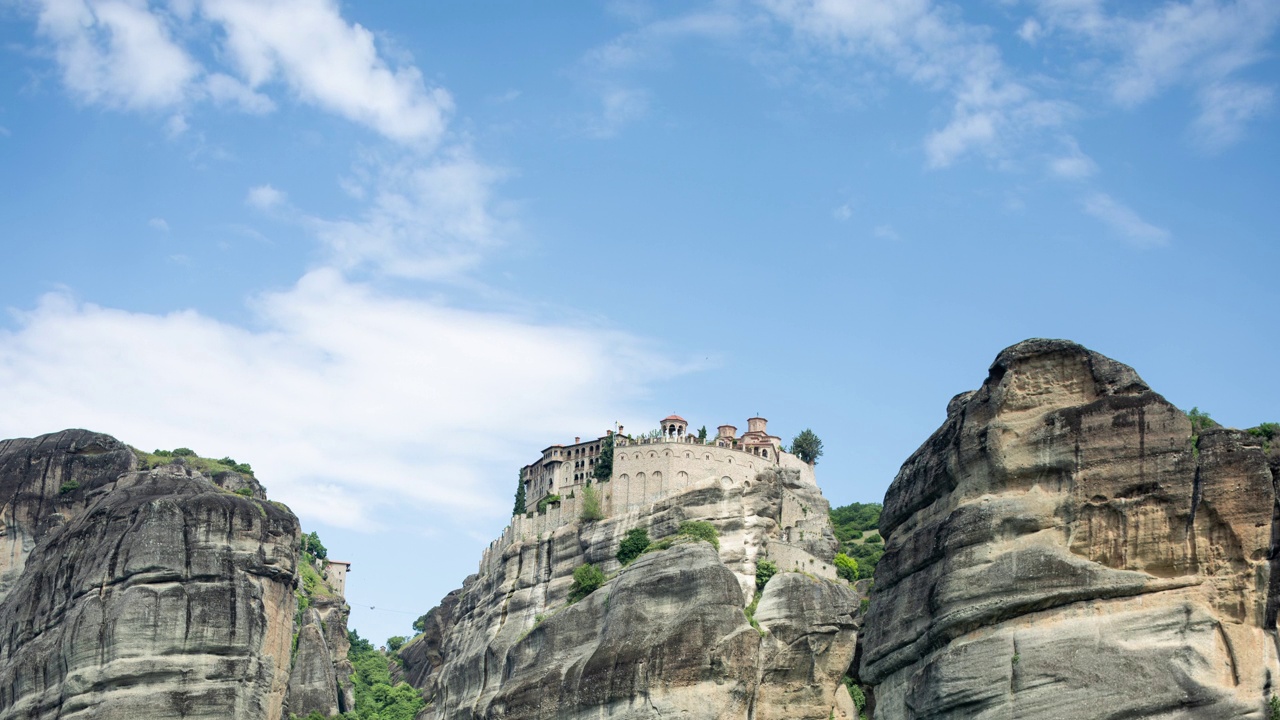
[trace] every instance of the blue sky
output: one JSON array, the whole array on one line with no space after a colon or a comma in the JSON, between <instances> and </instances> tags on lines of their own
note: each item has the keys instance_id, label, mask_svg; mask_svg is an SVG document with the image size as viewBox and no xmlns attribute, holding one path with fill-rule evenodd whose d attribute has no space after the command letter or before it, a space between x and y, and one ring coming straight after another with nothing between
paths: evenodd
<instances>
[{"instance_id":1,"label":"blue sky","mask_svg":"<svg viewBox=\"0 0 1280 720\"><path fill-rule=\"evenodd\" d=\"M1099 0L646 2L582 3L455 2L337 4L320 0L0 0L0 213L5 225L0 280L0 436L29 436L73 426L103 430L144 449L182 447L252 463L267 487L352 566L353 625L377 640L402 631L475 568L482 548L506 523L518 468L546 446L613 427L646 430L671 411L710 427L761 413L784 439L811 426L826 442L817 476L832 503L879 500L899 465L940 423L951 395L978 386L997 351L1026 337L1069 337L1131 365L1173 402L1241 428L1280 417L1280 392L1271 378L1278 349L1277 45L1280 5L1266 0L1110 3Z\"/></svg>"}]
</instances>

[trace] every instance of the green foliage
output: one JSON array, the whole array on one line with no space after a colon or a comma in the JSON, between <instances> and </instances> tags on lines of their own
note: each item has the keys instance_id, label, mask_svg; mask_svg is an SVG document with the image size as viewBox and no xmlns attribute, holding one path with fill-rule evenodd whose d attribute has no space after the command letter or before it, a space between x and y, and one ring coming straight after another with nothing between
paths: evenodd
<instances>
[{"instance_id":1,"label":"green foliage","mask_svg":"<svg viewBox=\"0 0 1280 720\"><path fill-rule=\"evenodd\" d=\"M755 628L762 638L766 633L760 626L754 615L757 609L763 593L758 589L754 594L752 601L744 610L744 614L753 628Z\"/></svg>"},{"instance_id":2,"label":"green foliage","mask_svg":"<svg viewBox=\"0 0 1280 720\"><path fill-rule=\"evenodd\" d=\"M1198 435L1203 431L1211 428L1218 427L1218 423L1212 420L1209 414L1199 411L1198 407L1194 407L1186 415L1191 422L1194 434Z\"/></svg>"},{"instance_id":3,"label":"green foliage","mask_svg":"<svg viewBox=\"0 0 1280 720\"><path fill-rule=\"evenodd\" d=\"M1280 720L1280 697L1273 695L1268 699L1269 720Z\"/></svg>"},{"instance_id":4,"label":"green foliage","mask_svg":"<svg viewBox=\"0 0 1280 720\"><path fill-rule=\"evenodd\" d=\"M705 444L708 437L708 431L705 425L699 428L697 435L697 442Z\"/></svg>"},{"instance_id":5,"label":"green foliage","mask_svg":"<svg viewBox=\"0 0 1280 720\"><path fill-rule=\"evenodd\" d=\"M173 450L171 454L176 457L198 457L197 453L188 448L182 447Z\"/></svg>"},{"instance_id":6,"label":"green foliage","mask_svg":"<svg viewBox=\"0 0 1280 720\"><path fill-rule=\"evenodd\" d=\"M650 543L648 547L645 548L642 554L661 551L669 549L674 543L674 538L667 538L662 540Z\"/></svg>"},{"instance_id":7,"label":"green foliage","mask_svg":"<svg viewBox=\"0 0 1280 720\"><path fill-rule=\"evenodd\" d=\"M872 544L882 544L883 540L881 536L877 533L866 537L865 543Z\"/></svg>"},{"instance_id":8,"label":"green foliage","mask_svg":"<svg viewBox=\"0 0 1280 720\"><path fill-rule=\"evenodd\" d=\"M606 482L611 478L613 465L615 439L613 435L608 435L601 442L601 448L592 471L595 479L600 482Z\"/></svg>"},{"instance_id":9,"label":"green foliage","mask_svg":"<svg viewBox=\"0 0 1280 720\"><path fill-rule=\"evenodd\" d=\"M66 494L79 489L80 485L77 480L72 479L64 481L60 486L59 491L60 494Z\"/></svg>"},{"instance_id":10,"label":"green foliage","mask_svg":"<svg viewBox=\"0 0 1280 720\"><path fill-rule=\"evenodd\" d=\"M879 503L855 503L832 509L830 513L830 518L838 540L843 541L855 536L851 533L877 529L883 506Z\"/></svg>"},{"instance_id":11,"label":"green foliage","mask_svg":"<svg viewBox=\"0 0 1280 720\"><path fill-rule=\"evenodd\" d=\"M397 652L408 640L408 638L401 636L392 636L386 640L386 646L390 652Z\"/></svg>"},{"instance_id":12,"label":"green foliage","mask_svg":"<svg viewBox=\"0 0 1280 720\"><path fill-rule=\"evenodd\" d=\"M415 620L412 624L412 629L419 634L425 632L426 626L427 614L424 614Z\"/></svg>"},{"instance_id":13,"label":"green foliage","mask_svg":"<svg viewBox=\"0 0 1280 720\"><path fill-rule=\"evenodd\" d=\"M591 564L584 564L577 567L574 571L572 584L569 595L569 603L575 603L598 589L605 581L604 573L598 568Z\"/></svg>"},{"instance_id":14,"label":"green foliage","mask_svg":"<svg viewBox=\"0 0 1280 720\"><path fill-rule=\"evenodd\" d=\"M677 533L680 535L684 535L708 542L718 551L719 547L718 533L714 525L706 521L685 521L680 524Z\"/></svg>"},{"instance_id":15,"label":"green foliage","mask_svg":"<svg viewBox=\"0 0 1280 720\"><path fill-rule=\"evenodd\" d=\"M245 497L252 497L253 493L252 488L247 487L243 487L233 491L238 495Z\"/></svg>"},{"instance_id":16,"label":"green foliage","mask_svg":"<svg viewBox=\"0 0 1280 720\"><path fill-rule=\"evenodd\" d=\"M815 465L818 459L823 453L823 443L811 429L805 428L792 441L789 452L797 456L804 461Z\"/></svg>"},{"instance_id":17,"label":"green foliage","mask_svg":"<svg viewBox=\"0 0 1280 720\"><path fill-rule=\"evenodd\" d=\"M850 676L846 675L843 680L857 709L860 710L864 709L866 705L866 700L865 693L861 686Z\"/></svg>"},{"instance_id":18,"label":"green foliage","mask_svg":"<svg viewBox=\"0 0 1280 720\"><path fill-rule=\"evenodd\" d=\"M413 720L426 703L419 692L411 686L402 682L392 686L390 674L390 662L387 656L377 650L366 640L361 639L353 629L348 635L352 645L347 657L352 663L354 672L352 676L355 699L355 709L345 717L351 720Z\"/></svg>"},{"instance_id":19,"label":"green foliage","mask_svg":"<svg viewBox=\"0 0 1280 720\"><path fill-rule=\"evenodd\" d=\"M838 576L850 582L854 582L859 579L859 568L857 560L843 553L837 553L834 560L837 570Z\"/></svg>"},{"instance_id":20,"label":"green foliage","mask_svg":"<svg viewBox=\"0 0 1280 720\"><path fill-rule=\"evenodd\" d=\"M765 586L773 576L777 574L778 568L774 562L766 559L762 559L757 562L756 566L755 579L757 592L761 592Z\"/></svg>"},{"instance_id":21,"label":"green foliage","mask_svg":"<svg viewBox=\"0 0 1280 720\"><path fill-rule=\"evenodd\" d=\"M515 498L513 510L513 516L521 515L527 512L526 505L526 490L524 481L518 478L518 485Z\"/></svg>"},{"instance_id":22,"label":"green foliage","mask_svg":"<svg viewBox=\"0 0 1280 720\"><path fill-rule=\"evenodd\" d=\"M855 543L846 544L843 551L850 557L858 562L859 568L860 577L869 577L873 576L875 568L884 552L882 544Z\"/></svg>"},{"instance_id":23,"label":"green foliage","mask_svg":"<svg viewBox=\"0 0 1280 720\"><path fill-rule=\"evenodd\" d=\"M1262 438L1269 441L1274 440L1280 435L1280 423L1272 422L1265 422L1253 428L1250 428L1246 431L1251 435Z\"/></svg>"},{"instance_id":24,"label":"green foliage","mask_svg":"<svg viewBox=\"0 0 1280 720\"><path fill-rule=\"evenodd\" d=\"M320 540L317 533L313 532L302 536L301 547L304 553L307 553L318 559L323 559L327 558L327 550Z\"/></svg>"},{"instance_id":25,"label":"green foliage","mask_svg":"<svg viewBox=\"0 0 1280 720\"><path fill-rule=\"evenodd\" d=\"M599 494L590 484L583 487L581 516L582 521L593 522L603 519L603 514L600 501Z\"/></svg>"},{"instance_id":26,"label":"green foliage","mask_svg":"<svg viewBox=\"0 0 1280 720\"><path fill-rule=\"evenodd\" d=\"M616 557L619 563L624 566L629 564L642 554L651 542L646 529L642 528L632 528L627 534L620 544Z\"/></svg>"},{"instance_id":27,"label":"green foliage","mask_svg":"<svg viewBox=\"0 0 1280 720\"><path fill-rule=\"evenodd\" d=\"M149 454L136 448L132 448L139 460L141 469L147 470L177 461L194 468L209 476L231 471L250 476L254 474L250 465L246 463L239 463L227 456L217 460L198 456L194 451L188 448L178 448L172 451L157 449Z\"/></svg>"},{"instance_id":28,"label":"green foliage","mask_svg":"<svg viewBox=\"0 0 1280 720\"><path fill-rule=\"evenodd\" d=\"M538 514L545 514L547 507L553 503L559 503L562 499L560 495L556 494L549 494L545 496L538 502L537 509Z\"/></svg>"}]
</instances>

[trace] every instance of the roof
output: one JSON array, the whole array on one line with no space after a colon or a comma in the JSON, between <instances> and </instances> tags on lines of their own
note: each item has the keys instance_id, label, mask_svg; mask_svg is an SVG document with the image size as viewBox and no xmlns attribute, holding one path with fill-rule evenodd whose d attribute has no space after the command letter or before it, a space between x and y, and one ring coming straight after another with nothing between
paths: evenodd
<instances>
[{"instance_id":1,"label":"roof","mask_svg":"<svg viewBox=\"0 0 1280 720\"><path fill-rule=\"evenodd\" d=\"M337 560L327 560L327 563L333 565L345 565L349 569L352 563L347 561Z\"/></svg>"},{"instance_id":2,"label":"roof","mask_svg":"<svg viewBox=\"0 0 1280 720\"><path fill-rule=\"evenodd\" d=\"M662 422L675 421L681 422L687 424L687 421L683 418L677 415L673 414L663 419Z\"/></svg>"}]
</instances>

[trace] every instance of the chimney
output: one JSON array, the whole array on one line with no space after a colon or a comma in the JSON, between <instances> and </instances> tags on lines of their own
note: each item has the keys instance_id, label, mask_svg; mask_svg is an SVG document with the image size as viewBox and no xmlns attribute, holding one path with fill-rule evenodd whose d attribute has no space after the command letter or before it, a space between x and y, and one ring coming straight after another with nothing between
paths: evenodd
<instances>
[{"instance_id":1,"label":"chimney","mask_svg":"<svg viewBox=\"0 0 1280 720\"><path fill-rule=\"evenodd\" d=\"M622 425L619 425L618 428L618 434L620 435L624 434Z\"/></svg>"},{"instance_id":2,"label":"chimney","mask_svg":"<svg viewBox=\"0 0 1280 720\"><path fill-rule=\"evenodd\" d=\"M581 443L580 442L581 439L580 436L575 436L574 441L575 444Z\"/></svg>"}]
</instances>

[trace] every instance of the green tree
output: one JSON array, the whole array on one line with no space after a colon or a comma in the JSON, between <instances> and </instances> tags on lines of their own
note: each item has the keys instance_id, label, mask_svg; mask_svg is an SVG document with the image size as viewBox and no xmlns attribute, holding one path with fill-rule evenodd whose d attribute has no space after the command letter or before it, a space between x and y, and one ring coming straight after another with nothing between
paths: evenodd
<instances>
[{"instance_id":1,"label":"green tree","mask_svg":"<svg viewBox=\"0 0 1280 720\"><path fill-rule=\"evenodd\" d=\"M1257 426L1246 431L1251 435L1263 438L1268 441L1273 440L1280 434L1280 423L1270 422L1264 422Z\"/></svg>"},{"instance_id":2,"label":"green tree","mask_svg":"<svg viewBox=\"0 0 1280 720\"><path fill-rule=\"evenodd\" d=\"M859 579L859 568L857 560L843 553L837 553L834 560L837 570L838 576L847 580L850 582L854 582Z\"/></svg>"},{"instance_id":3,"label":"green tree","mask_svg":"<svg viewBox=\"0 0 1280 720\"><path fill-rule=\"evenodd\" d=\"M641 555L650 544L650 538L645 528L632 528L627 534L621 543L616 558L621 565L625 566Z\"/></svg>"},{"instance_id":4,"label":"green tree","mask_svg":"<svg viewBox=\"0 0 1280 720\"><path fill-rule=\"evenodd\" d=\"M756 567L755 577L757 592L762 592L765 586L773 576L777 574L778 570L777 565L773 562L766 559L762 559L757 562Z\"/></svg>"},{"instance_id":5,"label":"green tree","mask_svg":"<svg viewBox=\"0 0 1280 720\"><path fill-rule=\"evenodd\" d=\"M415 620L412 624L412 629L418 633L422 633L425 632L428 614L424 614Z\"/></svg>"},{"instance_id":6,"label":"green tree","mask_svg":"<svg viewBox=\"0 0 1280 720\"><path fill-rule=\"evenodd\" d=\"M705 521L683 521L678 528L677 534L691 537L708 542L718 551L719 547L718 532L712 523Z\"/></svg>"},{"instance_id":7,"label":"green tree","mask_svg":"<svg viewBox=\"0 0 1280 720\"><path fill-rule=\"evenodd\" d=\"M347 717L356 720L413 720L425 704L420 692L404 682L393 685L390 676L390 659L353 631L348 632L351 646L348 656L354 670L352 678L354 687L355 709Z\"/></svg>"},{"instance_id":8,"label":"green tree","mask_svg":"<svg viewBox=\"0 0 1280 720\"><path fill-rule=\"evenodd\" d=\"M583 487L582 494L582 500L581 519L584 521L594 522L603 519L603 514L600 501L599 494L590 484Z\"/></svg>"},{"instance_id":9,"label":"green tree","mask_svg":"<svg viewBox=\"0 0 1280 720\"><path fill-rule=\"evenodd\" d=\"M708 436L708 431L705 425L699 428L697 436L697 442L705 444Z\"/></svg>"},{"instance_id":10,"label":"green tree","mask_svg":"<svg viewBox=\"0 0 1280 720\"><path fill-rule=\"evenodd\" d=\"M527 512L526 505L526 489L523 479L518 478L518 483L513 510L513 516L525 514Z\"/></svg>"},{"instance_id":11,"label":"green tree","mask_svg":"<svg viewBox=\"0 0 1280 720\"><path fill-rule=\"evenodd\" d=\"M570 590L569 597L570 603L575 603L598 589L605 581L605 577L602 571L592 564L582 564L575 569L573 575L573 583Z\"/></svg>"},{"instance_id":12,"label":"green tree","mask_svg":"<svg viewBox=\"0 0 1280 720\"><path fill-rule=\"evenodd\" d=\"M302 550L307 553L318 559L325 559L327 556L327 550L320 540L317 533L313 532L303 535L301 545Z\"/></svg>"},{"instance_id":13,"label":"green tree","mask_svg":"<svg viewBox=\"0 0 1280 720\"><path fill-rule=\"evenodd\" d=\"M823 453L823 443L811 429L806 428L793 438L789 452L799 457L804 461L815 465L818 459Z\"/></svg>"},{"instance_id":14,"label":"green tree","mask_svg":"<svg viewBox=\"0 0 1280 720\"><path fill-rule=\"evenodd\" d=\"M611 477L614 457L614 435L608 435L601 442L601 448L593 469L593 474L596 480L602 482L608 481Z\"/></svg>"},{"instance_id":15,"label":"green tree","mask_svg":"<svg viewBox=\"0 0 1280 720\"><path fill-rule=\"evenodd\" d=\"M1198 435L1203 431L1214 427L1218 427L1218 423L1212 419L1208 413L1199 411L1198 407L1194 407L1187 414L1188 419L1190 420L1193 428L1193 432Z\"/></svg>"},{"instance_id":16,"label":"green tree","mask_svg":"<svg viewBox=\"0 0 1280 720\"><path fill-rule=\"evenodd\" d=\"M386 642L387 649L392 652L396 652L407 642L408 638L401 636L393 636L388 638Z\"/></svg>"}]
</instances>

